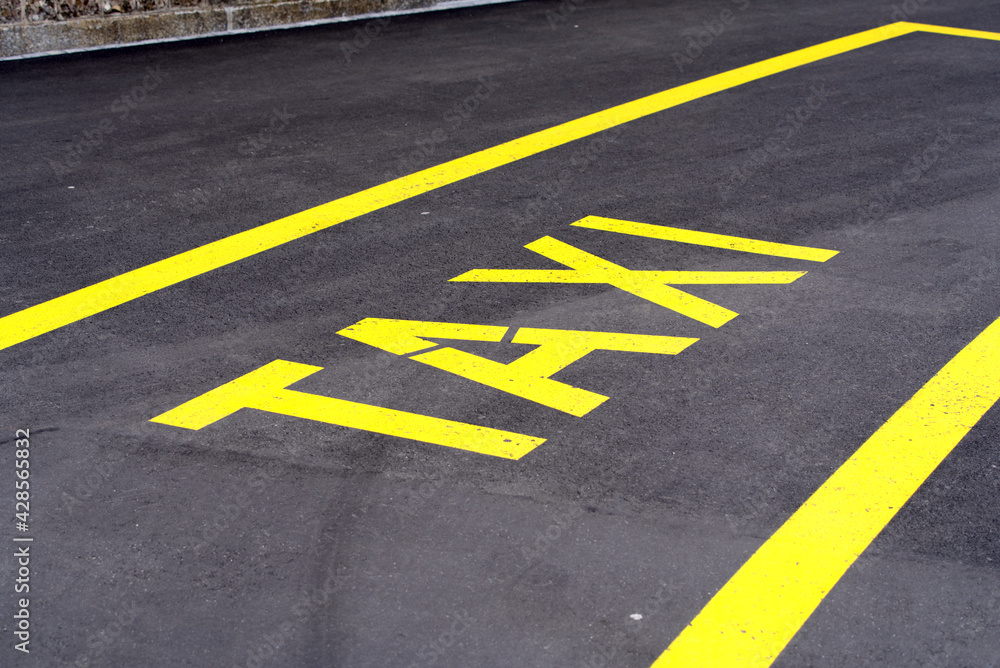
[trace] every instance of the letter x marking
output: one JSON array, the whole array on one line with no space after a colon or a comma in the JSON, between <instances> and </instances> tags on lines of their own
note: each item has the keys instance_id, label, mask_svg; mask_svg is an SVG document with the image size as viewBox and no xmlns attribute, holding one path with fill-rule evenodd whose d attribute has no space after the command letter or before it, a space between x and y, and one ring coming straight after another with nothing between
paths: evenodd
<instances>
[{"instance_id":1,"label":"letter x marking","mask_svg":"<svg viewBox=\"0 0 1000 668\"><path fill-rule=\"evenodd\" d=\"M737 316L735 312L671 286L681 284L789 284L807 272L801 271L651 271L630 270L553 238L546 236L524 247L570 268L561 270L510 269L475 269L449 280L460 282L549 283L578 283L607 284L706 324L718 328Z\"/></svg>"}]
</instances>

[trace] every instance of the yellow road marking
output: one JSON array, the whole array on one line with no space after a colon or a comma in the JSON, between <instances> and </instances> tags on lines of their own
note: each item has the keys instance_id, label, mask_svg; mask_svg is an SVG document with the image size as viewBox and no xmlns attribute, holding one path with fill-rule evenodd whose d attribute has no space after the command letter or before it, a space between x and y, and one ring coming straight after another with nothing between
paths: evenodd
<instances>
[{"instance_id":1,"label":"yellow road marking","mask_svg":"<svg viewBox=\"0 0 1000 668\"><path fill-rule=\"evenodd\" d=\"M880 428L749 559L653 664L654 668L709 666L769 666L850 566L965 435L1000 398L1000 318L968 344Z\"/></svg>"},{"instance_id":2,"label":"yellow road marking","mask_svg":"<svg viewBox=\"0 0 1000 668\"><path fill-rule=\"evenodd\" d=\"M508 364L501 363L449 347L415 355L411 359L482 384L578 417L584 416L609 398L604 396L551 379L552 375L596 350L666 354L677 354L699 339L667 336L528 328L520 328L512 339L512 343L539 346ZM337 333L344 336L396 354L407 354L435 346L419 337L446 338L500 342L507 328L480 325L367 318Z\"/></svg>"},{"instance_id":3,"label":"yellow road marking","mask_svg":"<svg viewBox=\"0 0 1000 668\"><path fill-rule=\"evenodd\" d=\"M444 322L375 318L366 318L336 333L342 336L367 344L397 355L406 355L422 350L435 347L435 343L425 340L431 338L490 342L500 342L507 331L508 327Z\"/></svg>"},{"instance_id":4,"label":"yellow road marking","mask_svg":"<svg viewBox=\"0 0 1000 668\"><path fill-rule=\"evenodd\" d=\"M658 305L718 328L739 314L733 311L670 286L667 284L780 284L791 283L807 272L709 272L659 271L633 271L550 237L544 237L524 247L572 269L562 270L476 269L451 279L460 282L492 282L593 283L608 284Z\"/></svg>"},{"instance_id":5,"label":"yellow road marking","mask_svg":"<svg viewBox=\"0 0 1000 668\"><path fill-rule=\"evenodd\" d=\"M972 38L1000 41L1000 33L984 31L963 29L932 25L928 24L910 23L905 24L911 27L913 31L942 34ZM887 29L896 24L889 24L883 28Z\"/></svg>"},{"instance_id":6,"label":"yellow road marking","mask_svg":"<svg viewBox=\"0 0 1000 668\"><path fill-rule=\"evenodd\" d=\"M461 180L678 105L769 76L892 38L919 31L988 39L1000 39L998 34L900 22L839 38L702 79L620 105L447 162L245 231L120 275L0 318L0 349L4 349L148 294L324 229Z\"/></svg>"},{"instance_id":7,"label":"yellow road marking","mask_svg":"<svg viewBox=\"0 0 1000 668\"><path fill-rule=\"evenodd\" d=\"M592 216L588 216L571 224L573 226L696 245L796 259L824 262L838 254L838 251L778 243L657 225Z\"/></svg>"},{"instance_id":8,"label":"yellow road marking","mask_svg":"<svg viewBox=\"0 0 1000 668\"><path fill-rule=\"evenodd\" d=\"M475 269L449 280L464 282L508 282L577 284L610 283L600 278L612 273L618 277L626 277L635 282L685 285L702 284L788 284L808 273L803 271L668 271L630 270L603 260L605 267L598 271L589 270Z\"/></svg>"},{"instance_id":9,"label":"yellow road marking","mask_svg":"<svg viewBox=\"0 0 1000 668\"><path fill-rule=\"evenodd\" d=\"M210 391L152 419L153 422L195 430L199 430L244 408L248 408L454 448L510 459L519 459L546 440L540 438L417 414L286 389L290 385L322 369L321 367L278 360Z\"/></svg>"}]
</instances>

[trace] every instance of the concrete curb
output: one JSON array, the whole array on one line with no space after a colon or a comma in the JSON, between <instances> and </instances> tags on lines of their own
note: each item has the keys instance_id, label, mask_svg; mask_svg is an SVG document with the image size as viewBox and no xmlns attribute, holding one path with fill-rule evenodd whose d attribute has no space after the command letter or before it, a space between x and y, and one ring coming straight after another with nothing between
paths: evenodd
<instances>
[{"instance_id":1,"label":"concrete curb","mask_svg":"<svg viewBox=\"0 0 1000 668\"><path fill-rule=\"evenodd\" d=\"M120 47L324 24L381 16L390 16L517 1L513 0L309 0L153 12L119 15L111 17L74 19L62 22L17 23L0 25L0 61Z\"/></svg>"}]
</instances>

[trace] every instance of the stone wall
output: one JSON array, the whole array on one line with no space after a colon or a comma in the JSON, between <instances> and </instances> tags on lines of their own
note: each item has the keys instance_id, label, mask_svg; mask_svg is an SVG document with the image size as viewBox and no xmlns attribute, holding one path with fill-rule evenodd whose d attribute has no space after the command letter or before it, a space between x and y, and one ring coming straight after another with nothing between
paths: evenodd
<instances>
[{"instance_id":1,"label":"stone wall","mask_svg":"<svg viewBox=\"0 0 1000 668\"><path fill-rule=\"evenodd\" d=\"M37 0L0 0L0 57L6 57L162 39L223 33L343 17L349 15L411 9L439 4L439 0Z\"/></svg>"}]
</instances>

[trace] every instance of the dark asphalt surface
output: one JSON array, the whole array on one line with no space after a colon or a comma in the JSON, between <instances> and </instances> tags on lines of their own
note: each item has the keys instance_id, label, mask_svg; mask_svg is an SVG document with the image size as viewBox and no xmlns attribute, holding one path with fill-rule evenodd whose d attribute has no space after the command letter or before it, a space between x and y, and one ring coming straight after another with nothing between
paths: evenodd
<instances>
[{"instance_id":1,"label":"dark asphalt surface","mask_svg":"<svg viewBox=\"0 0 1000 668\"><path fill-rule=\"evenodd\" d=\"M0 433L4 503L13 507L14 430L32 429L32 640L30 656L12 649L14 550L1 549L3 666L648 666L767 537L872 433L945 363L1000 314L1000 43L915 33L712 95L391 206L0 351ZM553 24L560 3L532 1L404 17L372 25L370 42L356 38L362 22L0 64L0 312L3 316L129 270L435 164L674 86L892 21L892 3L583 1ZM858 560L776 662L777 666L1000 666L1000 410L993 408ZM368 317L661 334L702 339L678 356L593 352L557 378L611 398L579 419L338 336L335 332ZM549 440L517 462L249 410L195 432L149 422L150 418L277 358L325 367L295 389L545 437ZM741 313L715 330L609 286L448 283L473 268L551 268L552 263L522 247L546 234L633 269L809 270L792 285L692 286L688 291ZM840 250L825 264L741 254L568 227L588 214ZM1000 4L956 1L918 4L911 21L1000 32ZM690 34L728 8L736 19L690 62L678 61ZM510 362L502 344L455 346ZM812 97L817 101L800 124L787 121Z\"/></svg>"}]
</instances>

